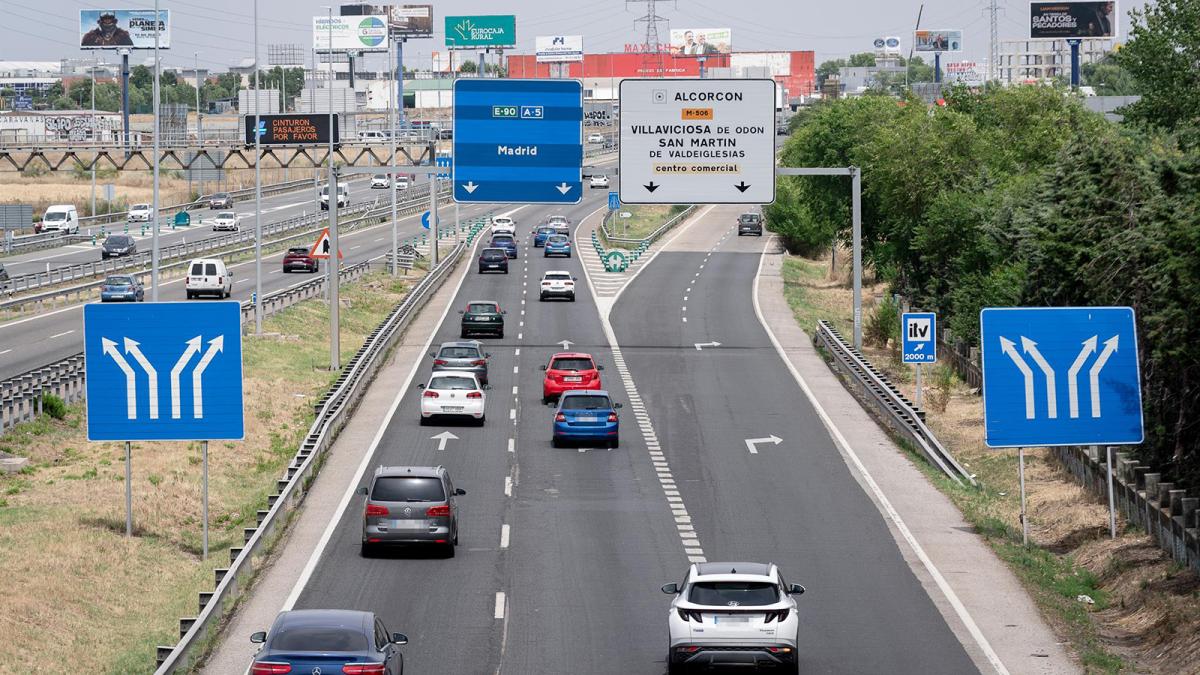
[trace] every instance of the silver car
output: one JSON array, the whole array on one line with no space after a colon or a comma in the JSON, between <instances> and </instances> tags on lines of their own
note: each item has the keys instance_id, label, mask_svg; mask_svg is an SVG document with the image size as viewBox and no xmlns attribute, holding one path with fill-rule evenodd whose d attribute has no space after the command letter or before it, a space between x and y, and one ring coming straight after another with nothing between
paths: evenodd
<instances>
[{"instance_id":1,"label":"silver car","mask_svg":"<svg viewBox=\"0 0 1200 675\"><path fill-rule=\"evenodd\" d=\"M456 497L467 494L464 490L454 488L445 467L381 466L376 468L370 485L359 488L359 494L366 496L364 511L361 552L364 557L369 557L377 548L385 545L430 544L442 546L448 557L453 557L458 543L458 514Z\"/></svg>"},{"instance_id":2,"label":"silver car","mask_svg":"<svg viewBox=\"0 0 1200 675\"><path fill-rule=\"evenodd\" d=\"M469 372L475 374L480 384L484 385L488 384L488 360L491 355L482 351L480 341L456 341L443 343L436 352L432 352L428 355L434 359L432 372L450 371Z\"/></svg>"}]
</instances>

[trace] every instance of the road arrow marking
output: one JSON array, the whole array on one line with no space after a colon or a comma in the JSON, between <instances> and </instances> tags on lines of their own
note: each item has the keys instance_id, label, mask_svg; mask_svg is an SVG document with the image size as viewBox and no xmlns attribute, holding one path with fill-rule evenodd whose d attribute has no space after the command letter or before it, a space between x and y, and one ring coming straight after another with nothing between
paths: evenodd
<instances>
[{"instance_id":1,"label":"road arrow marking","mask_svg":"<svg viewBox=\"0 0 1200 675\"><path fill-rule=\"evenodd\" d=\"M1098 341L1098 336L1093 336L1082 343L1083 347L1068 371L1069 418L1078 418L1078 373L1090 355L1096 352Z\"/></svg>"},{"instance_id":2,"label":"road arrow marking","mask_svg":"<svg viewBox=\"0 0 1200 675\"><path fill-rule=\"evenodd\" d=\"M560 193L564 195L571 190L573 186L567 184L565 182L555 187Z\"/></svg>"},{"instance_id":3,"label":"road arrow marking","mask_svg":"<svg viewBox=\"0 0 1200 675\"><path fill-rule=\"evenodd\" d=\"M1089 371L1089 381L1091 392L1091 405L1092 409L1091 413L1093 418L1097 418L1101 417L1100 396L1098 379L1100 372L1106 364L1111 355L1117 351L1119 340L1119 336L1115 335L1104 343L1105 347Z\"/></svg>"},{"instance_id":4,"label":"road arrow marking","mask_svg":"<svg viewBox=\"0 0 1200 675\"><path fill-rule=\"evenodd\" d=\"M568 340L564 340L556 344L561 344L564 350L570 349L569 348L573 343Z\"/></svg>"},{"instance_id":5,"label":"road arrow marking","mask_svg":"<svg viewBox=\"0 0 1200 675\"><path fill-rule=\"evenodd\" d=\"M660 186L655 184L652 180L651 182L643 186L646 189L652 193Z\"/></svg>"},{"instance_id":6,"label":"road arrow marking","mask_svg":"<svg viewBox=\"0 0 1200 675\"><path fill-rule=\"evenodd\" d=\"M694 343L695 349L701 352L703 347L719 347L722 343L714 341L715 342L699 343Z\"/></svg>"},{"instance_id":7,"label":"road arrow marking","mask_svg":"<svg viewBox=\"0 0 1200 675\"><path fill-rule=\"evenodd\" d=\"M148 376L149 413L150 419L157 419L159 410L158 395L158 383L157 372L140 350L139 343L126 337L124 341L124 349L126 354L131 354Z\"/></svg>"},{"instance_id":8,"label":"road arrow marking","mask_svg":"<svg viewBox=\"0 0 1200 675\"><path fill-rule=\"evenodd\" d=\"M479 186L471 181L467 183L462 185L463 189L467 191L468 194L472 194Z\"/></svg>"},{"instance_id":9,"label":"road arrow marking","mask_svg":"<svg viewBox=\"0 0 1200 675\"><path fill-rule=\"evenodd\" d=\"M186 342L188 346L178 361L172 368L170 374L170 381L172 404L172 419L181 419L180 383L179 385L180 375L190 361L192 357L200 351L202 339L200 335Z\"/></svg>"},{"instance_id":10,"label":"road arrow marking","mask_svg":"<svg viewBox=\"0 0 1200 675\"><path fill-rule=\"evenodd\" d=\"M1025 388L1025 397L1026 419L1035 419L1034 387L1032 371L1020 355L1015 348L1015 343L1001 336L1000 338L1002 353L1007 354L1023 375Z\"/></svg>"},{"instance_id":11,"label":"road arrow marking","mask_svg":"<svg viewBox=\"0 0 1200 675\"><path fill-rule=\"evenodd\" d=\"M218 335L217 337L209 341L209 347L193 371L192 379L193 393L193 417L197 419L203 419L203 413L202 374L217 353L223 351L223 335Z\"/></svg>"},{"instance_id":12,"label":"road arrow marking","mask_svg":"<svg viewBox=\"0 0 1200 675\"><path fill-rule=\"evenodd\" d=\"M445 450L448 440L459 440L457 436L448 431L445 431L441 433L433 436L432 435L431 440L438 440L438 445L437 450L441 451Z\"/></svg>"},{"instance_id":13,"label":"road arrow marking","mask_svg":"<svg viewBox=\"0 0 1200 675\"><path fill-rule=\"evenodd\" d=\"M1037 343L1021 335L1022 347L1024 352L1032 357L1045 376L1046 382L1048 415L1049 419L1057 419L1056 376L1053 369L1037 349Z\"/></svg>"},{"instance_id":14,"label":"road arrow marking","mask_svg":"<svg viewBox=\"0 0 1200 675\"><path fill-rule=\"evenodd\" d=\"M745 439L745 443L747 448L751 454L759 454L756 447L758 444L769 443L776 445L781 443L782 439L772 434L771 436L765 438Z\"/></svg>"},{"instance_id":15,"label":"road arrow marking","mask_svg":"<svg viewBox=\"0 0 1200 675\"><path fill-rule=\"evenodd\" d=\"M744 180L734 186L736 188L743 194L751 185L746 184Z\"/></svg>"},{"instance_id":16,"label":"road arrow marking","mask_svg":"<svg viewBox=\"0 0 1200 675\"><path fill-rule=\"evenodd\" d=\"M126 378L127 410L127 418L132 420L137 418L136 399L136 377L134 372L117 348L116 342L102 337L102 353L112 357L116 364L123 372Z\"/></svg>"}]
</instances>

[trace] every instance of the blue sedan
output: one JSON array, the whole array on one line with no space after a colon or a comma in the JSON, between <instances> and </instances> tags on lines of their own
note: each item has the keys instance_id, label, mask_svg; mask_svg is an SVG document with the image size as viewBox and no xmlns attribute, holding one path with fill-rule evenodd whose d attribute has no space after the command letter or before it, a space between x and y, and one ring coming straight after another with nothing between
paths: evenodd
<instances>
[{"instance_id":1,"label":"blue sedan","mask_svg":"<svg viewBox=\"0 0 1200 675\"><path fill-rule=\"evenodd\" d=\"M504 234L498 234L492 236L489 247L503 249L509 258L517 258L518 254L518 249L516 241L512 235Z\"/></svg>"},{"instance_id":2,"label":"blue sedan","mask_svg":"<svg viewBox=\"0 0 1200 675\"><path fill-rule=\"evenodd\" d=\"M543 226L536 229L534 236L534 247L543 247L548 238L556 233L555 228L551 226Z\"/></svg>"},{"instance_id":3,"label":"blue sedan","mask_svg":"<svg viewBox=\"0 0 1200 675\"><path fill-rule=\"evenodd\" d=\"M619 447L619 421L616 409L620 408L621 404L612 402L607 391L601 390L573 390L565 392L560 396L553 424L552 446L561 447L567 442L594 443L599 442L611 448Z\"/></svg>"},{"instance_id":4,"label":"blue sedan","mask_svg":"<svg viewBox=\"0 0 1200 675\"><path fill-rule=\"evenodd\" d=\"M564 256L569 258L572 256L570 240L565 236L556 234L547 239L544 246L544 257L559 256Z\"/></svg>"},{"instance_id":5,"label":"blue sedan","mask_svg":"<svg viewBox=\"0 0 1200 675\"><path fill-rule=\"evenodd\" d=\"M131 275L114 275L106 278L100 293L102 302L140 302L144 300L144 287L136 277Z\"/></svg>"},{"instance_id":6,"label":"blue sedan","mask_svg":"<svg viewBox=\"0 0 1200 675\"><path fill-rule=\"evenodd\" d=\"M348 675L403 675L403 657L398 648L407 643L407 637L399 633L388 633L381 620L371 612L344 610L293 610L280 612L270 631L254 633L250 641L262 645L249 670L250 675L281 675L287 673L340 673Z\"/></svg>"}]
</instances>

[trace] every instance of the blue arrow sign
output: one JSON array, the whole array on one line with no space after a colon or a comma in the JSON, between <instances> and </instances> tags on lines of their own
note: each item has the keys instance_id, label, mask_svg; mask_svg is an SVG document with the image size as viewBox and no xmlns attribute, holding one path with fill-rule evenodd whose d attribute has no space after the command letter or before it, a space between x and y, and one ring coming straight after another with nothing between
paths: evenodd
<instances>
[{"instance_id":1,"label":"blue arrow sign","mask_svg":"<svg viewBox=\"0 0 1200 675\"><path fill-rule=\"evenodd\" d=\"M466 78L454 81L453 180L455 201L462 203L542 203L565 204L578 203L582 196L582 142L583 96L582 83L574 80L545 80Z\"/></svg>"},{"instance_id":2,"label":"blue arrow sign","mask_svg":"<svg viewBox=\"0 0 1200 675\"><path fill-rule=\"evenodd\" d=\"M1091 308L987 308L981 311L981 336L985 441L989 447L1028 447L1033 446L1135 444L1143 441L1143 426L1135 315L1129 307L1095 307Z\"/></svg>"},{"instance_id":3,"label":"blue arrow sign","mask_svg":"<svg viewBox=\"0 0 1200 675\"><path fill-rule=\"evenodd\" d=\"M936 317L934 313L910 313L902 313L902 359L903 363L922 364L931 364L936 362Z\"/></svg>"},{"instance_id":4,"label":"blue arrow sign","mask_svg":"<svg viewBox=\"0 0 1200 675\"><path fill-rule=\"evenodd\" d=\"M450 156L443 156L445 155L436 157L436 166L441 167L446 167L448 170L452 165L452 161ZM436 178L440 180L450 178L450 170L444 173L440 172L436 174Z\"/></svg>"},{"instance_id":5,"label":"blue arrow sign","mask_svg":"<svg viewBox=\"0 0 1200 675\"><path fill-rule=\"evenodd\" d=\"M619 209L620 207L619 193L615 191L610 191L608 194L608 209L614 211Z\"/></svg>"},{"instance_id":6,"label":"blue arrow sign","mask_svg":"<svg viewBox=\"0 0 1200 675\"><path fill-rule=\"evenodd\" d=\"M430 211L427 210L422 213L421 220L422 227L427 230L430 229ZM440 215L436 220L437 224L441 225L440 224Z\"/></svg>"},{"instance_id":7,"label":"blue arrow sign","mask_svg":"<svg viewBox=\"0 0 1200 675\"><path fill-rule=\"evenodd\" d=\"M266 131L266 122L261 120L260 120L256 128L256 132L257 136L261 138L261 137L265 135Z\"/></svg>"},{"instance_id":8,"label":"blue arrow sign","mask_svg":"<svg viewBox=\"0 0 1200 675\"><path fill-rule=\"evenodd\" d=\"M241 308L238 302L178 302L135 304L87 304L84 308L84 326L88 439L92 441L193 440L240 439L244 437L241 326Z\"/></svg>"}]
</instances>

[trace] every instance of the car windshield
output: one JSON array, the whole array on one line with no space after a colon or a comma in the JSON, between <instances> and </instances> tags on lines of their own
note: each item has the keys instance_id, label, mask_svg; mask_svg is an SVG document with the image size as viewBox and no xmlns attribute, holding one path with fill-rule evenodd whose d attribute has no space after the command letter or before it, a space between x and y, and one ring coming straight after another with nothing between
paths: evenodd
<instances>
[{"instance_id":1,"label":"car windshield","mask_svg":"<svg viewBox=\"0 0 1200 675\"><path fill-rule=\"evenodd\" d=\"M511 244L516 242L511 236L507 235L499 235L492 238L492 244Z\"/></svg>"},{"instance_id":2,"label":"car windshield","mask_svg":"<svg viewBox=\"0 0 1200 675\"><path fill-rule=\"evenodd\" d=\"M451 391L474 390L478 388L474 379L469 377L434 377L431 381L427 388L433 390Z\"/></svg>"},{"instance_id":3,"label":"car windshield","mask_svg":"<svg viewBox=\"0 0 1200 675\"><path fill-rule=\"evenodd\" d=\"M113 246L126 246L130 244L130 237L123 235L110 235L106 240L106 244L110 244Z\"/></svg>"},{"instance_id":4,"label":"car windshield","mask_svg":"<svg viewBox=\"0 0 1200 675\"><path fill-rule=\"evenodd\" d=\"M299 256L307 256L309 252L309 248L302 248L298 247L296 248L290 248L288 251L288 255Z\"/></svg>"},{"instance_id":5,"label":"car windshield","mask_svg":"<svg viewBox=\"0 0 1200 675\"><path fill-rule=\"evenodd\" d=\"M552 227L542 227L538 229L538 234L547 235L553 234L556 230Z\"/></svg>"},{"instance_id":6,"label":"car windshield","mask_svg":"<svg viewBox=\"0 0 1200 675\"><path fill-rule=\"evenodd\" d=\"M565 357L554 359L550 367L551 370L569 370L573 371L584 370L590 370L594 368L592 360L588 358Z\"/></svg>"},{"instance_id":7,"label":"car windshield","mask_svg":"<svg viewBox=\"0 0 1200 675\"><path fill-rule=\"evenodd\" d=\"M479 348L474 347L455 346L451 347L442 347L438 355L440 358L454 358L458 359L475 358L480 358Z\"/></svg>"},{"instance_id":8,"label":"car windshield","mask_svg":"<svg viewBox=\"0 0 1200 675\"><path fill-rule=\"evenodd\" d=\"M740 218L741 222L748 223L755 223L759 221L759 216L756 214L743 214Z\"/></svg>"},{"instance_id":9,"label":"car windshield","mask_svg":"<svg viewBox=\"0 0 1200 675\"><path fill-rule=\"evenodd\" d=\"M134 283L132 278L127 276L110 276L105 281L105 285L112 286L130 286Z\"/></svg>"},{"instance_id":10,"label":"car windshield","mask_svg":"<svg viewBox=\"0 0 1200 675\"><path fill-rule=\"evenodd\" d=\"M691 603L710 606L760 606L773 604L778 601L778 589L776 585L766 582L753 582L723 581L721 582L698 582L692 585L688 599Z\"/></svg>"},{"instance_id":11,"label":"car windshield","mask_svg":"<svg viewBox=\"0 0 1200 675\"><path fill-rule=\"evenodd\" d=\"M564 410L606 410L611 409L611 404L607 396L587 395L563 396L561 407Z\"/></svg>"},{"instance_id":12,"label":"car windshield","mask_svg":"<svg viewBox=\"0 0 1200 675\"><path fill-rule=\"evenodd\" d=\"M228 220L233 220L237 215L233 212L221 212L218 216L219 219Z\"/></svg>"},{"instance_id":13,"label":"car windshield","mask_svg":"<svg viewBox=\"0 0 1200 675\"><path fill-rule=\"evenodd\" d=\"M467 310L468 313L496 313L498 309L496 305L492 303L469 303Z\"/></svg>"},{"instance_id":14,"label":"car windshield","mask_svg":"<svg viewBox=\"0 0 1200 675\"><path fill-rule=\"evenodd\" d=\"M555 244L566 244L569 240L565 235L557 234L548 238L548 243Z\"/></svg>"},{"instance_id":15,"label":"car windshield","mask_svg":"<svg viewBox=\"0 0 1200 675\"><path fill-rule=\"evenodd\" d=\"M135 204L130 210L150 210L150 205L148 204Z\"/></svg>"},{"instance_id":16,"label":"car windshield","mask_svg":"<svg viewBox=\"0 0 1200 675\"><path fill-rule=\"evenodd\" d=\"M511 219L502 217L498 217L493 219L493 224L495 225L506 226L514 224Z\"/></svg>"},{"instance_id":17,"label":"car windshield","mask_svg":"<svg viewBox=\"0 0 1200 675\"><path fill-rule=\"evenodd\" d=\"M376 479L372 490L371 499L377 501L403 502L408 501L445 501L445 495L441 480L435 477L420 477L412 476L390 477L383 476Z\"/></svg>"},{"instance_id":18,"label":"car windshield","mask_svg":"<svg viewBox=\"0 0 1200 675\"><path fill-rule=\"evenodd\" d=\"M485 260L492 260L507 259L507 256L503 250L492 249L483 251L482 256Z\"/></svg>"},{"instance_id":19,"label":"car windshield","mask_svg":"<svg viewBox=\"0 0 1200 675\"><path fill-rule=\"evenodd\" d=\"M548 273L545 275L545 279L554 281L561 280L571 280L570 274L566 273Z\"/></svg>"},{"instance_id":20,"label":"car windshield","mask_svg":"<svg viewBox=\"0 0 1200 675\"><path fill-rule=\"evenodd\" d=\"M217 193L213 195L213 199L223 200L228 198L230 196L226 193Z\"/></svg>"},{"instance_id":21,"label":"car windshield","mask_svg":"<svg viewBox=\"0 0 1200 675\"><path fill-rule=\"evenodd\" d=\"M279 650L313 652L340 652L363 651L369 648L366 635L359 631L337 626L300 626L293 628L286 628L271 637L271 649Z\"/></svg>"},{"instance_id":22,"label":"car windshield","mask_svg":"<svg viewBox=\"0 0 1200 675\"><path fill-rule=\"evenodd\" d=\"M67 216L66 212L57 211L59 212L47 212L44 217L44 221L58 221L65 220Z\"/></svg>"}]
</instances>

